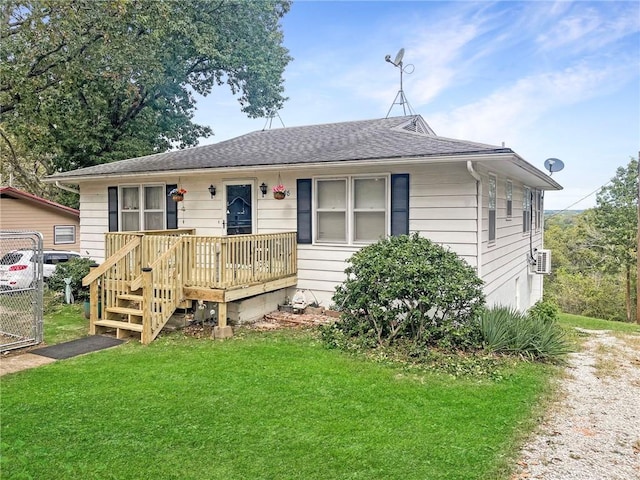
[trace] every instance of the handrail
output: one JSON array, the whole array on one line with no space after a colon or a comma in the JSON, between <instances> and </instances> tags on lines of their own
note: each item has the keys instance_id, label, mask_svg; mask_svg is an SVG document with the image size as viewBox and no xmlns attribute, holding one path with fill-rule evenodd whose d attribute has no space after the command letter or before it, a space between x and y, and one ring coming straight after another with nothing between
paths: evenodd
<instances>
[{"instance_id":1,"label":"handrail","mask_svg":"<svg viewBox=\"0 0 640 480\"><path fill-rule=\"evenodd\" d=\"M83 278L82 283L84 287L89 285L103 274L120 260L133 250L140 245L140 237L136 237L118 250L115 254L111 255L108 259Z\"/></svg>"},{"instance_id":2,"label":"handrail","mask_svg":"<svg viewBox=\"0 0 640 480\"><path fill-rule=\"evenodd\" d=\"M168 257L172 250L177 248L177 247L182 245L181 240L178 240L177 242L170 246L168 250L166 251L149 265L148 267L154 269L160 262L164 261L165 257ZM137 277L131 282L131 290L135 291L142 287L143 281L143 276L142 274Z\"/></svg>"}]
</instances>

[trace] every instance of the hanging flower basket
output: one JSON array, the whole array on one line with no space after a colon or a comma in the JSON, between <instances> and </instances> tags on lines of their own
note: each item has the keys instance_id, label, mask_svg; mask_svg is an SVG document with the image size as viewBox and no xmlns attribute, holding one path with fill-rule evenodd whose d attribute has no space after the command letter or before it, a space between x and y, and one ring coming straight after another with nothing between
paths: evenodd
<instances>
[{"instance_id":1,"label":"hanging flower basket","mask_svg":"<svg viewBox=\"0 0 640 480\"><path fill-rule=\"evenodd\" d=\"M286 194L286 189L283 184L279 184L274 187L273 188L273 194L275 199L281 200L285 198Z\"/></svg>"},{"instance_id":2,"label":"hanging flower basket","mask_svg":"<svg viewBox=\"0 0 640 480\"><path fill-rule=\"evenodd\" d=\"M184 200L184 196L187 192L185 189L181 188L179 189L175 188L170 191L168 195L171 196L172 200L176 202L180 202Z\"/></svg>"}]
</instances>

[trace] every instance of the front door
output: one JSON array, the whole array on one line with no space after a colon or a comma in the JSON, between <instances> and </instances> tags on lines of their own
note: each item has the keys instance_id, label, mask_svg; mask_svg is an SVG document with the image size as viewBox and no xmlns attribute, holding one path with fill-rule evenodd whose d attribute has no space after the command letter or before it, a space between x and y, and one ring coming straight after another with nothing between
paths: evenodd
<instances>
[{"instance_id":1,"label":"front door","mask_svg":"<svg viewBox=\"0 0 640 480\"><path fill-rule=\"evenodd\" d=\"M252 195L253 185L244 183L230 183L226 185L226 235L252 234Z\"/></svg>"}]
</instances>

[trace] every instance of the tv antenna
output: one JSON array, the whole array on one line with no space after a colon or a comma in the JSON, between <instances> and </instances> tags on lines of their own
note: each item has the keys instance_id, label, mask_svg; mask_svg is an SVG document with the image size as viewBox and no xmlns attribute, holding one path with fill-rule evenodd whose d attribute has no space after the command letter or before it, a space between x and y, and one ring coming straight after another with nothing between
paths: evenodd
<instances>
[{"instance_id":1,"label":"tv antenna","mask_svg":"<svg viewBox=\"0 0 640 480\"><path fill-rule=\"evenodd\" d=\"M286 128L284 123L277 110L273 109L271 110L270 110L267 117L266 116L266 121L262 131L264 131L268 129L271 130L273 121L275 117L277 117L282 125L283 128Z\"/></svg>"},{"instance_id":2,"label":"tv antenna","mask_svg":"<svg viewBox=\"0 0 640 480\"><path fill-rule=\"evenodd\" d=\"M393 106L397 104L402 106L404 115L407 116L407 109L411 115L415 115L403 91L403 73L412 74L414 70L414 65L411 64L403 65L404 48L401 48L398 52L394 60L392 62L390 54L385 56L385 60L399 69L400 73L400 88L387 114L386 118L388 118Z\"/></svg>"},{"instance_id":3,"label":"tv antenna","mask_svg":"<svg viewBox=\"0 0 640 480\"><path fill-rule=\"evenodd\" d=\"M550 176L555 172L561 171L564 167L564 163L559 159L555 158L548 158L544 163L544 167L550 172Z\"/></svg>"}]
</instances>

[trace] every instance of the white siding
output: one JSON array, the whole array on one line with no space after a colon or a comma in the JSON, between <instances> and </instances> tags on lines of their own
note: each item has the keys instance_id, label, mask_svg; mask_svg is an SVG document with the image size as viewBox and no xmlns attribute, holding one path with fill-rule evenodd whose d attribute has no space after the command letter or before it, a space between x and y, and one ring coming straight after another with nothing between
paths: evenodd
<instances>
[{"instance_id":1,"label":"white siding","mask_svg":"<svg viewBox=\"0 0 640 480\"><path fill-rule=\"evenodd\" d=\"M254 184L255 233L295 231L297 202L296 180L300 178L313 178L317 176L408 173L410 177L410 213L409 228L457 253L473 267L477 267L477 214L476 181L469 173L464 163L442 164L426 165L357 167L291 169L278 172L263 172L247 170L245 174L221 175L214 172L206 175L154 178L137 177L134 181L120 182L114 181L81 183L81 250L98 261L103 261L104 235L107 230L107 186L128 183L132 184L157 183L177 184L188 192L179 206L178 228L196 228L197 235L222 235L225 212L223 202L224 181L250 181ZM516 305L516 278L518 278L520 304L523 309L533 304L541 295L541 276L529 274L525 261L529 248L529 236L522 233L522 184L513 179L513 217L506 220L505 177L498 172L493 172L497 177L497 240L490 246L487 241L488 233L487 184L489 171L479 171L483 180L482 217L482 255L481 276L486 281L485 290L489 303ZM347 245L299 245L298 288L311 291L309 298L315 297L324 307L330 306L335 286L343 281L347 259L360 247ZM280 182L290 191L285 200L274 200L271 188ZM539 248L541 241L541 232L534 232L533 244ZM211 198L207 188L211 183L218 189L215 198ZM263 197L258 187L263 182L268 185L267 194Z\"/></svg>"}]
</instances>

